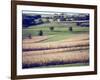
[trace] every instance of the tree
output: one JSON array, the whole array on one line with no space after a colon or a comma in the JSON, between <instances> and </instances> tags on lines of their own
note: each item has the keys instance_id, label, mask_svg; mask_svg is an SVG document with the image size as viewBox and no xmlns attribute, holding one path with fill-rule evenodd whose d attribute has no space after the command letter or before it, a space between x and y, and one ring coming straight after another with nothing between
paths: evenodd
<instances>
[{"instance_id":1,"label":"tree","mask_svg":"<svg viewBox=\"0 0 100 80\"><path fill-rule=\"evenodd\" d=\"M50 21L49 22L49 17L46 17L46 22L49 23Z\"/></svg>"},{"instance_id":2,"label":"tree","mask_svg":"<svg viewBox=\"0 0 100 80\"><path fill-rule=\"evenodd\" d=\"M38 34L39 36L43 36L43 31L41 29Z\"/></svg>"},{"instance_id":3,"label":"tree","mask_svg":"<svg viewBox=\"0 0 100 80\"><path fill-rule=\"evenodd\" d=\"M29 34L28 37L30 39L32 39L32 34Z\"/></svg>"},{"instance_id":4,"label":"tree","mask_svg":"<svg viewBox=\"0 0 100 80\"><path fill-rule=\"evenodd\" d=\"M54 27L50 27L50 30L53 31L54 29Z\"/></svg>"},{"instance_id":5,"label":"tree","mask_svg":"<svg viewBox=\"0 0 100 80\"><path fill-rule=\"evenodd\" d=\"M41 17L39 20L39 23L43 23L43 21Z\"/></svg>"},{"instance_id":6,"label":"tree","mask_svg":"<svg viewBox=\"0 0 100 80\"><path fill-rule=\"evenodd\" d=\"M73 31L72 27L69 27L69 31L73 32L71 31Z\"/></svg>"}]
</instances>

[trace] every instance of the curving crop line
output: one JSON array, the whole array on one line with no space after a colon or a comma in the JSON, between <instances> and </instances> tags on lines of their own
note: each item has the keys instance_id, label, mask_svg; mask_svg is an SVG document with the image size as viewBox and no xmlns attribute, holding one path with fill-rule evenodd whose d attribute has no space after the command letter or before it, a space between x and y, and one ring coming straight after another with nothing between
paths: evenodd
<instances>
[{"instance_id":1,"label":"curving crop line","mask_svg":"<svg viewBox=\"0 0 100 80\"><path fill-rule=\"evenodd\" d=\"M80 47L89 46L89 41L87 40L85 40L83 41L68 42L63 42L65 43L59 42L60 43L56 42L45 43L41 43L27 44L23 44L23 51L32 51L45 50L55 49L66 48L76 47Z\"/></svg>"},{"instance_id":2,"label":"curving crop line","mask_svg":"<svg viewBox=\"0 0 100 80\"><path fill-rule=\"evenodd\" d=\"M88 63L89 61L89 57L88 50L80 50L82 51L78 51L64 52L60 52L55 54L55 53L44 54L42 55L43 54L38 55L30 54L27 56L28 55L23 55L23 61L22 59L23 64L23 68L38 67L44 66L57 65L71 64L74 63Z\"/></svg>"}]
</instances>

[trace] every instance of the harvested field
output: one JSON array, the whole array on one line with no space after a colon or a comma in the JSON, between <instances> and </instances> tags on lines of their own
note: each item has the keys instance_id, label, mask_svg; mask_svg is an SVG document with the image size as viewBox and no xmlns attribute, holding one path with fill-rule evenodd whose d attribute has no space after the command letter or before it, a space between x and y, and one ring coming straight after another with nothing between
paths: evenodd
<instances>
[{"instance_id":1,"label":"harvested field","mask_svg":"<svg viewBox=\"0 0 100 80\"><path fill-rule=\"evenodd\" d=\"M39 50L52 49L62 48L66 48L69 47L67 48L72 47L84 46L88 46L89 45L89 41L87 40L83 40L85 41L76 41L66 42L66 41L62 43L63 42L56 42L42 43L37 43L27 44L23 44L23 51L35 50Z\"/></svg>"},{"instance_id":2,"label":"harvested field","mask_svg":"<svg viewBox=\"0 0 100 80\"><path fill-rule=\"evenodd\" d=\"M36 67L44 66L49 65L47 66L52 65L56 65L61 64L59 65L64 64L62 65L66 64L79 63L85 63L89 61L89 57L88 50L82 50L80 51L63 52L56 53L42 54L44 55L40 54L38 55L34 54L30 54L26 55L28 54L25 55L24 53L23 58L23 64L24 64L23 68Z\"/></svg>"}]
</instances>

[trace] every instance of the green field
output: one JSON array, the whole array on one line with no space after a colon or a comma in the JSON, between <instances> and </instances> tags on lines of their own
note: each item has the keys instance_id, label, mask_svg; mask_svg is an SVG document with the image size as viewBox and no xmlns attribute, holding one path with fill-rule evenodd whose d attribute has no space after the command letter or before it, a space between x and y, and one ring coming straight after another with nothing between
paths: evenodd
<instances>
[{"instance_id":1,"label":"green field","mask_svg":"<svg viewBox=\"0 0 100 80\"><path fill-rule=\"evenodd\" d=\"M74 37L72 36L77 36L81 34L88 34L89 32L89 27L81 27L73 25L73 27L72 25L73 31L69 31L69 27L67 26L63 26L61 25L60 27L60 23L58 27L57 24L55 27L55 25L51 27L54 27L54 30L52 31L50 31L50 27L52 26L46 26L48 25L44 26L33 26L26 28L23 29L23 33L22 34L23 38L25 38L30 34L33 36L38 36L39 31L42 30L43 32L43 36L48 36L48 39L42 42L46 42L53 41L62 40L66 38L66 39L69 38Z\"/></svg>"},{"instance_id":2,"label":"green field","mask_svg":"<svg viewBox=\"0 0 100 80\"><path fill-rule=\"evenodd\" d=\"M60 65L48 66L43 66L40 68L53 68L51 67L55 68L60 67L58 68L62 67L60 68L65 67L75 67L79 66L77 67L82 66L88 66L90 64L88 63L75 63L77 64L74 63L72 64L66 64ZM36 67L39 68L41 67Z\"/></svg>"}]
</instances>

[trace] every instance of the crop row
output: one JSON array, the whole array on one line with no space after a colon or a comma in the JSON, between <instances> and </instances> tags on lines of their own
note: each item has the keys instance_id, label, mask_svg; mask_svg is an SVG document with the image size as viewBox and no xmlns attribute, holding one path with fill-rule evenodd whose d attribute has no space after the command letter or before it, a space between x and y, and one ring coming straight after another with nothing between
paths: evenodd
<instances>
[{"instance_id":1,"label":"crop row","mask_svg":"<svg viewBox=\"0 0 100 80\"><path fill-rule=\"evenodd\" d=\"M43 50L31 51L23 51L23 56L26 55L24 56L36 55L40 55L43 54L41 55L47 54L51 54L51 53L55 54L60 52L64 52L75 51L79 50L79 51L87 49L89 49L89 46L80 46L78 47L63 48L55 49Z\"/></svg>"},{"instance_id":2,"label":"crop row","mask_svg":"<svg viewBox=\"0 0 100 80\"><path fill-rule=\"evenodd\" d=\"M88 46L89 45L89 41L87 40L83 40L85 41L80 41L66 42L61 43L63 42L60 42L59 43L57 42L42 43L38 43L28 44L23 44L23 51L30 51L34 50L32 51L39 50L44 50L53 49L64 48L75 47L84 46Z\"/></svg>"},{"instance_id":3,"label":"crop row","mask_svg":"<svg viewBox=\"0 0 100 80\"><path fill-rule=\"evenodd\" d=\"M23 55L23 61L22 59L23 65L25 64L28 65L32 65L30 64L34 65L37 64L42 65L55 62L63 62L68 63L79 62L83 62L84 64L84 62L89 60L89 55L88 50L85 50L81 51L77 51L65 52L61 52L54 54L55 53L39 55L30 54L30 56L25 55L27 56Z\"/></svg>"}]
</instances>

